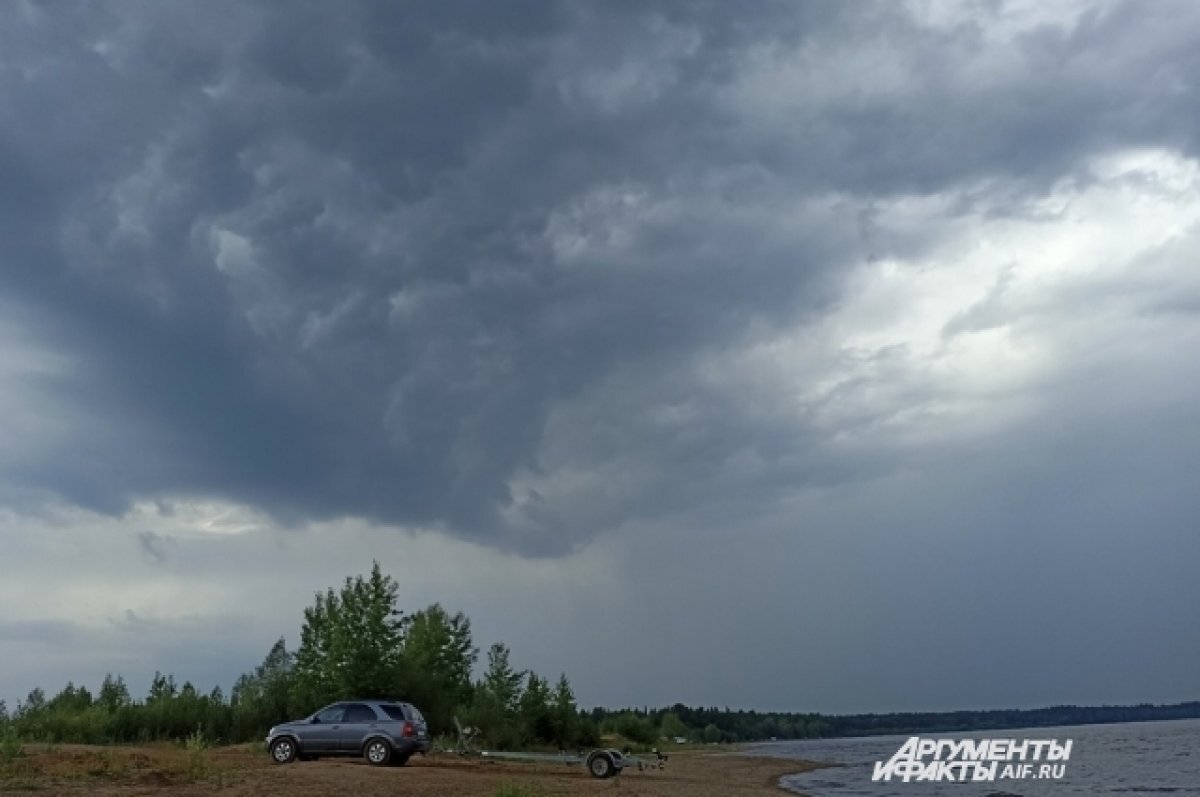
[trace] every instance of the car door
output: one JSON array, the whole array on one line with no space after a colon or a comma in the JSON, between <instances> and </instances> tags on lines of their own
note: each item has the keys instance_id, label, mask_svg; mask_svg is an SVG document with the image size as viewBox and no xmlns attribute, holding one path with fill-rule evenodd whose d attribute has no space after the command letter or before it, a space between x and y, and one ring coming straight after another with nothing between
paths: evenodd
<instances>
[{"instance_id":1,"label":"car door","mask_svg":"<svg viewBox=\"0 0 1200 797\"><path fill-rule=\"evenodd\" d=\"M298 733L302 751L307 754L327 754L339 751L340 734L346 709L343 704L335 704L319 711Z\"/></svg>"},{"instance_id":2,"label":"car door","mask_svg":"<svg viewBox=\"0 0 1200 797\"><path fill-rule=\"evenodd\" d=\"M346 705L345 715L337 734L339 750L343 752L355 753L361 750L368 736L374 731L378 730L378 718L374 709L367 704L351 703Z\"/></svg>"}]
</instances>

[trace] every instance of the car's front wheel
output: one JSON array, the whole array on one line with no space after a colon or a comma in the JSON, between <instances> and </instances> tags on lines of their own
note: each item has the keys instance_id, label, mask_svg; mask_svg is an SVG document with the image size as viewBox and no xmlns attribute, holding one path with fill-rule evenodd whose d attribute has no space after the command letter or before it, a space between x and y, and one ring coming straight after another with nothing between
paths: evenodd
<instances>
[{"instance_id":1,"label":"car's front wheel","mask_svg":"<svg viewBox=\"0 0 1200 797\"><path fill-rule=\"evenodd\" d=\"M378 766L387 765L391 757L391 745L384 739L376 738L367 742L364 749L364 756L367 762L372 765Z\"/></svg>"},{"instance_id":2,"label":"car's front wheel","mask_svg":"<svg viewBox=\"0 0 1200 797\"><path fill-rule=\"evenodd\" d=\"M294 762L297 758L297 750L295 742L289 737L282 737L272 742L270 749L271 757L274 762L280 764L285 764Z\"/></svg>"}]
</instances>

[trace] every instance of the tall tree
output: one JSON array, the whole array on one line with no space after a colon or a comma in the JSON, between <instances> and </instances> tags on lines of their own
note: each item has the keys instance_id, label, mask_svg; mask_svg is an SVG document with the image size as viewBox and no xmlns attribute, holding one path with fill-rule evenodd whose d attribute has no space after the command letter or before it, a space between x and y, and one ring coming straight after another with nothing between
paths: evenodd
<instances>
[{"instance_id":1,"label":"tall tree","mask_svg":"<svg viewBox=\"0 0 1200 797\"><path fill-rule=\"evenodd\" d=\"M251 672L243 674L235 683L231 696L236 726L239 733L250 733L253 728L267 727L289 718L295 709L295 657L287 650L284 639L280 638L273 645L262 662Z\"/></svg>"},{"instance_id":2,"label":"tall tree","mask_svg":"<svg viewBox=\"0 0 1200 797\"><path fill-rule=\"evenodd\" d=\"M337 594L331 589L315 596L314 604L305 610L300 644L295 661L296 682L299 701L309 711L328 701L355 697L391 697L401 685L399 679L403 638L402 614L397 606L398 584L390 577L382 574L379 563L375 562L369 577L347 578Z\"/></svg>"},{"instance_id":3,"label":"tall tree","mask_svg":"<svg viewBox=\"0 0 1200 797\"><path fill-rule=\"evenodd\" d=\"M470 704L472 695L471 673L477 657L477 650L473 645L470 622L461 611L452 616L436 603L408 617L404 647L405 670L409 679L409 697L422 706L428 720L439 733L451 729L453 715Z\"/></svg>"},{"instance_id":4,"label":"tall tree","mask_svg":"<svg viewBox=\"0 0 1200 797\"><path fill-rule=\"evenodd\" d=\"M528 672L524 690L519 700L520 719L527 739L545 741L553 741L554 733L549 687L547 681L533 672Z\"/></svg>"},{"instance_id":5,"label":"tall tree","mask_svg":"<svg viewBox=\"0 0 1200 797\"><path fill-rule=\"evenodd\" d=\"M109 712L114 712L120 708L131 703L131 697L127 686L122 676L118 674L115 678L110 673L105 676L96 700L97 704Z\"/></svg>"},{"instance_id":6,"label":"tall tree","mask_svg":"<svg viewBox=\"0 0 1200 797\"><path fill-rule=\"evenodd\" d=\"M515 670L510 664L510 650L503 642L497 642L490 647L487 654L488 666L480 686L481 690L506 716L515 713L521 693L521 683L525 676L525 672Z\"/></svg>"},{"instance_id":7,"label":"tall tree","mask_svg":"<svg viewBox=\"0 0 1200 797\"><path fill-rule=\"evenodd\" d=\"M18 713L22 714L40 711L45 708L46 700L44 691L39 687L29 692L23 705L18 705Z\"/></svg>"},{"instance_id":8,"label":"tall tree","mask_svg":"<svg viewBox=\"0 0 1200 797\"><path fill-rule=\"evenodd\" d=\"M47 708L53 711L76 712L83 711L92 705L93 699L86 687L75 687L72 682L68 682L65 688L47 703Z\"/></svg>"},{"instance_id":9,"label":"tall tree","mask_svg":"<svg viewBox=\"0 0 1200 797\"><path fill-rule=\"evenodd\" d=\"M578 714L575 697L565 674L561 674L551 697L551 726L553 730L553 739L561 748L565 748L572 744L577 735Z\"/></svg>"},{"instance_id":10,"label":"tall tree","mask_svg":"<svg viewBox=\"0 0 1200 797\"><path fill-rule=\"evenodd\" d=\"M477 684L470 713L471 723L480 729L489 746L499 749L511 749L521 744L523 740L522 730L517 721L518 702L521 695L521 685L526 673L514 669L511 664L509 648L503 642L495 642L487 651L487 668L481 681Z\"/></svg>"},{"instance_id":11,"label":"tall tree","mask_svg":"<svg viewBox=\"0 0 1200 797\"><path fill-rule=\"evenodd\" d=\"M164 675L160 672L156 670L147 698L147 703L168 700L175 697L177 690L174 675Z\"/></svg>"}]
</instances>

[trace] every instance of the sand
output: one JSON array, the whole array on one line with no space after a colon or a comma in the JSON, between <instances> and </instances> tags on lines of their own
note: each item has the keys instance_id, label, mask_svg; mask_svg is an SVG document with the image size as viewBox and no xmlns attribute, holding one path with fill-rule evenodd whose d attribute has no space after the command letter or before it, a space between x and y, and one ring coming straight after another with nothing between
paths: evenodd
<instances>
[{"instance_id":1,"label":"sand","mask_svg":"<svg viewBox=\"0 0 1200 797\"><path fill-rule=\"evenodd\" d=\"M228 748L191 753L173 746L124 747L44 746L27 746L25 755L0 769L0 795L101 795L105 797L170 794L187 795L215 794L272 797L314 797L318 795L351 795L355 797L408 794L430 797L494 797L506 784L524 788L531 797L603 794L625 797L716 797L790 794L777 786L781 776L813 768L812 763L743 755L724 751L689 751L672 754L664 770L631 771L611 780L595 780L580 766L496 762L445 754L416 757L405 767L376 768L348 758L274 766L264 753L250 747Z\"/></svg>"}]
</instances>

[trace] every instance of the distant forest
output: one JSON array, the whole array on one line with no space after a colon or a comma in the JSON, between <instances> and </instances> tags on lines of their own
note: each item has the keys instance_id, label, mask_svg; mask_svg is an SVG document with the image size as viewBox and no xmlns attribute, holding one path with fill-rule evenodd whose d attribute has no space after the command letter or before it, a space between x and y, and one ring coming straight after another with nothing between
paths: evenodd
<instances>
[{"instance_id":1,"label":"distant forest","mask_svg":"<svg viewBox=\"0 0 1200 797\"><path fill-rule=\"evenodd\" d=\"M763 712L714 708L692 708L681 704L659 709L626 710L594 709L589 716L598 723L610 722L614 718L633 716L662 729L662 737L685 736L689 741L712 742L730 742L904 734L952 733L973 731L1200 718L1200 700L1170 705L1092 706L1067 705L1026 710L990 710L839 715ZM666 731L679 729L676 719L687 731L676 734Z\"/></svg>"},{"instance_id":2,"label":"distant forest","mask_svg":"<svg viewBox=\"0 0 1200 797\"><path fill-rule=\"evenodd\" d=\"M1200 718L1200 701L1169 705L1080 707L1064 706L1038 709L842 715L783 713L675 706L656 709L579 709L565 673L553 683L534 672L513 668L509 649L501 642L490 646L482 678L471 679L478 656L468 619L460 612L452 615L436 604L411 614L402 613L397 602L398 586L375 565L369 577L347 578L341 588L320 593L305 611L299 647L291 652L280 638L257 668L240 676L227 697L219 687L203 694L190 683L178 684L172 675L156 674L144 699L135 698L121 675L107 675L96 693L70 683L51 698L38 688L12 710L0 700L0 748L6 749L21 740L94 744L195 739L224 743L260 741L271 725L308 715L328 703L349 698L389 697L413 702L424 712L434 734L451 735L455 717L481 730L480 743L497 750L530 746L571 749L607 744L628 745L643 749L671 741L714 743L912 733L955 732L1064 725Z\"/></svg>"}]
</instances>

